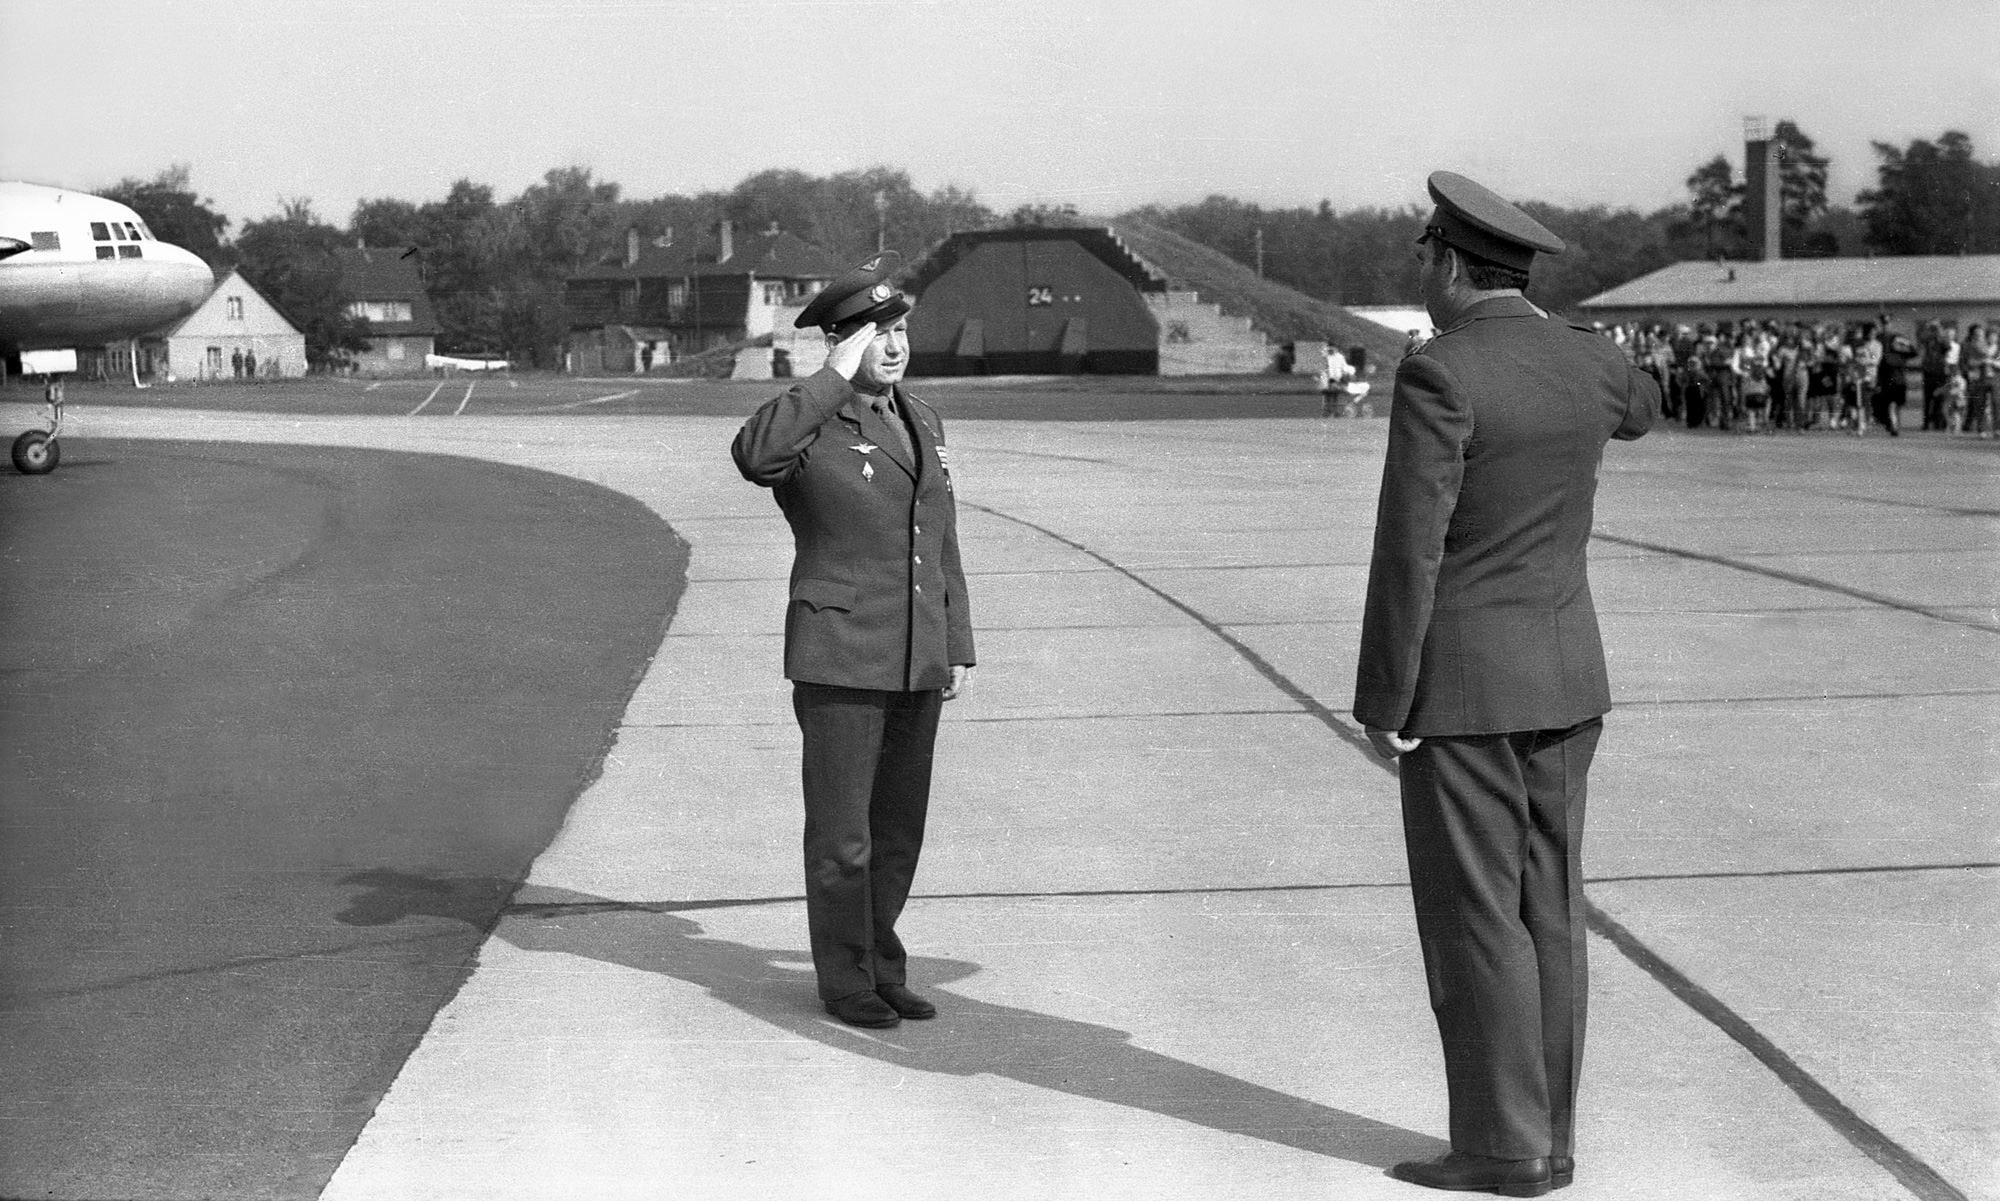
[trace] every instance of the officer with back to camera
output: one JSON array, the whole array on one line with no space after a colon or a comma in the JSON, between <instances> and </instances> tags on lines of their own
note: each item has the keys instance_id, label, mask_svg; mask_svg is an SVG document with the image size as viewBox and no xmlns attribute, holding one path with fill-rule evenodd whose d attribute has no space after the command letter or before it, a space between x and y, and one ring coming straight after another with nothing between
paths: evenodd
<instances>
[{"instance_id":1,"label":"officer with back to camera","mask_svg":"<svg viewBox=\"0 0 2000 1201\"><path fill-rule=\"evenodd\" d=\"M1441 1159L1397 1164L1393 1176L1433 1188L1538 1196L1571 1183L1575 1166L1572 1132L1587 1001L1581 846L1588 769L1610 701L1603 651L1585 571L1598 469L1606 441L1641 437L1659 403L1658 385L1605 338L1553 318L1523 298L1534 253L1560 253L1562 240L1505 200L1465 177L1438 171L1428 181L1436 207L1419 242L1426 306L1440 334L1405 358L1397 372L1362 633L1354 713L1380 754L1398 760L1407 852L1430 998L1443 1042L1452 1151Z\"/></svg>"},{"instance_id":2,"label":"officer with back to camera","mask_svg":"<svg viewBox=\"0 0 2000 1201\"><path fill-rule=\"evenodd\" d=\"M955 502L941 418L899 385L909 359L907 316L913 303L888 282L901 257L885 251L828 285L796 319L798 328L821 327L830 343L827 365L761 407L738 432L731 453L745 479L771 489L796 539L786 618L784 662L803 739L804 845L808 924L819 995L828 1012L848 1024L878 1028L935 1016L935 1007L907 988L907 954L894 929L909 893L924 834L935 738L942 702L964 694L976 659L955 525Z\"/></svg>"}]
</instances>

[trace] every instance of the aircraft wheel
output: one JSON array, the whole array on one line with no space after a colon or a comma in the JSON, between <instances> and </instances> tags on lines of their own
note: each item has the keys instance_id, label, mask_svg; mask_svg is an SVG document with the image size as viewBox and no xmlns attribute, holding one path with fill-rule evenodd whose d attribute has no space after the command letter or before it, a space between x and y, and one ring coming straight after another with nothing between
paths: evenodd
<instances>
[{"instance_id":1,"label":"aircraft wheel","mask_svg":"<svg viewBox=\"0 0 2000 1201\"><path fill-rule=\"evenodd\" d=\"M23 474L47 474L57 467L60 457L59 444L44 431L31 430L21 434L14 442L12 448L12 461L16 469Z\"/></svg>"}]
</instances>

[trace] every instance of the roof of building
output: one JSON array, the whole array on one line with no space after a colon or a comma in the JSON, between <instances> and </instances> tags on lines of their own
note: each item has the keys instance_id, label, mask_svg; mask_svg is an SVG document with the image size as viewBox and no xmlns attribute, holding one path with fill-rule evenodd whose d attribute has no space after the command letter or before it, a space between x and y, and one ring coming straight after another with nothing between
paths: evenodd
<instances>
[{"instance_id":1,"label":"roof of building","mask_svg":"<svg viewBox=\"0 0 2000 1201\"><path fill-rule=\"evenodd\" d=\"M1225 253L1148 222L1122 217L1108 223L1124 243L1170 280L1175 287L1196 290L1203 301L1218 304L1225 313L1250 319L1254 326L1276 341L1325 341L1342 348L1366 346L1370 360L1389 369L1403 356L1405 336L1339 306L1264 277Z\"/></svg>"},{"instance_id":2,"label":"roof of building","mask_svg":"<svg viewBox=\"0 0 2000 1201\"><path fill-rule=\"evenodd\" d=\"M958 232L934 248L926 258L913 269L906 286L917 295L946 273L974 247L994 242L1072 241L1080 246L1131 283L1138 291L1163 292L1170 286L1167 277L1135 253L1106 225L1088 226L1036 227Z\"/></svg>"},{"instance_id":3,"label":"roof of building","mask_svg":"<svg viewBox=\"0 0 2000 1201\"><path fill-rule=\"evenodd\" d=\"M341 271L339 294L348 301L409 301L413 318L407 322L370 322L370 336L435 336L439 331L439 325L424 286L416 249L411 247L337 247L334 254Z\"/></svg>"},{"instance_id":4,"label":"roof of building","mask_svg":"<svg viewBox=\"0 0 2000 1201\"><path fill-rule=\"evenodd\" d=\"M569 275L570 280L612 280L640 278L749 275L773 279L832 279L849 267L826 251L784 230L768 230L758 233L733 233L730 258L720 259L721 241L718 233L662 246L651 240L642 240L635 263L627 264L622 255L615 260L582 269Z\"/></svg>"},{"instance_id":5,"label":"roof of building","mask_svg":"<svg viewBox=\"0 0 2000 1201\"><path fill-rule=\"evenodd\" d=\"M1969 255L1775 260L1771 261L1697 261L1676 263L1579 302L1579 309L1851 306L1884 303L2000 303L2000 255Z\"/></svg>"},{"instance_id":6,"label":"roof of building","mask_svg":"<svg viewBox=\"0 0 2000 1201\"><path fill-rule=\"evenodd\" d=\"M1249 319L1257 330L1276 341L1325 340L1343 347L1366 346L1372 361L1394 364L1402 353L1404 338L1339 306L1264 278L1226 254L1150 223L1126 218L1108 220L1088 219L1090 224L1066 227L1039 227L957 233L938 246L916 269L908 285L917 294L943 274L971 247L991 241L1075 240L1142 291L1194 290L1203 302L1217 304L1225 314Z\"/></svg>"},{"instance_id":7,"label":"roof of building","mask_svg":"<svg viewBox=\"0 0 2000 1201\"><path fill-rule=\"evenodd\" d=\"M282 330L257 332L254 336L267 337L275 336L302 337L295 325L236 268L231 268L217 282L206 299L192 312L178 321L151 332L146 337L156 339L179 337L211 330L221 304L227 296L246 293L256 298L263 311L258 318L274 318Z\"/></svg>"}]
</instances>

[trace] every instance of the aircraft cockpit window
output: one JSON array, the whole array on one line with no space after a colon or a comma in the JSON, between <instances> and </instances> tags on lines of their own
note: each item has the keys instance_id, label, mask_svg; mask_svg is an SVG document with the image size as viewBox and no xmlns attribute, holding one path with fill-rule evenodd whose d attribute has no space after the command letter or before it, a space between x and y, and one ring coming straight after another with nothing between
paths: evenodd
<instances>
[{"instance_id":1,"label":"aircraft cockpit window","mask_svg":"<svg viewBox=\"0 0 2000 1201\"><path fill-rule=\"evenodd\" d=\"M61 250L61 243L59 233L55 231L35 231L30 234L33 250Z\"/></svg>"},{"instance_id":2,"label":"aircraft cockpit window","mask_svg":"<svg viewBox=\"0 0 2000 1201\"><path fill-rule=\"evenodd\" d=\"M104 222L90 222L91 235L95 241L111 241L109 226Z\"/></svg>"},{"instance_id":3,"label":"aircraft cockpit window","mask_svg":"<svg viewBox=\"0 0 2000 1201\"><path fill-rule=\"evenodd\" d=\"M119 245L117 249L120 258L142 258L142 248L137 245Z\"/></svg>"},{"instance_id":4,"label":"aircraft cockpit window","mask_svg":"<svg viewBox=\"0 0 2000 1201\"><path fill-rule=\"evenodd\" d=\"M126 222L125 227L129 234L131 240L136 242L142 240L137 224Z\"/></svg>"},{"instance_id":5,"label":"aircraft cockpit window","mask_svg":"<svg viewBox=\"0 0 2000 1201\"><path fill-rule=\"evenodd\" d=\"M116 257L116 248L109 245L100 245L95 248L96 259L112 259Z\"/></svg>"}]
</instances>

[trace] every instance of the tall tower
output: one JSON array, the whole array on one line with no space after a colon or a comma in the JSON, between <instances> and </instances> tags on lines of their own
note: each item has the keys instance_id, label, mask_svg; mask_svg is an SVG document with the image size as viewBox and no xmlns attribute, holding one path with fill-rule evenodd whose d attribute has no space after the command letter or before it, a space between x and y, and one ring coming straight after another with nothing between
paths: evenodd
<instances>
[{"instance_id":1,"label":"tall tower","mask_svg":"<svg viewBox=\"0 0 2000 1201\"><path fill-rule=\"evenodd\" d=\"M1745 183L1743 214L1753 256L1764 261L1775 261L1781 258L1782 213L1779 162L1780 145L1770 139L1763 116L1752 116L1744 118L1745 156Z\"/></svg>"}]
</instances>

